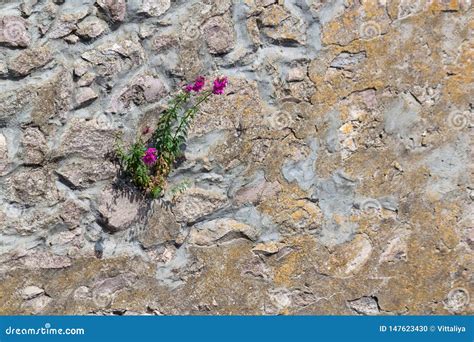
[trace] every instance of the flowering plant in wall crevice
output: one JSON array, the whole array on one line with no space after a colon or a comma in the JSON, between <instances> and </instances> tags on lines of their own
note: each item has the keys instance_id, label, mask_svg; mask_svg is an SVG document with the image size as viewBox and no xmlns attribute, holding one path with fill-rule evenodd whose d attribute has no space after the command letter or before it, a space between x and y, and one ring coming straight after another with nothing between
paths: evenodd
<instances>
[{"instance_id":1,"label":"flowering plant in wall crevice","mask_svg":"<svg viewBox=\"0 0 474 342\"><path fill-rule=\"evenodd\" d=\"M122 172L140 189L157 199L162 193L166 186L166 180L176 162L183 154L182 148L186 141L189 127L193 119L200 110L200 105L208 100L212 96L223 95L229 81L223 75L213 80L212 85L206 87L207 79L203 76L198 76L194 82L187 85L174 96L169 102L169 107L161 114L156 127L150 138L146 141L141 137L127 149L123 145L122 141L118 140L115 149Z\"/></svg>"}]
</instances>

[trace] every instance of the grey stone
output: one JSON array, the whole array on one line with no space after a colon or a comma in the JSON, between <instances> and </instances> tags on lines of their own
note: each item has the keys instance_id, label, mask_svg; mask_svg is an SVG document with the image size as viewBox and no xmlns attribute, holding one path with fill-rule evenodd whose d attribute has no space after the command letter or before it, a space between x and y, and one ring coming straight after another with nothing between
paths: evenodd
<instances>
[{"instance_id":1,"label":"grey stone","mask_svg":"<svg viewBox=\"0 0 474 342\"><path fill-rule=\"evenodd\" d=\"M159 52L160 52L173 47L177 44L178 40L177 38L171 35L155 34L151 39L151 45L154 51Z\"/></svg>"},{"instance_id":2,"label":"grey stone","mask_svg":"<svg viewBox=\"0 0 474 342\"><path fill-rule=\"evenodd\" d=\"M43 294L44 294L44 289L41 288L36 286L28 286L24 288L21 291L22 298L25 300L28 300L39 296Z\"/></svg>"},{"instance_id":3,"label":"grey stone","mask_svg":"<svg viewBox=\"0 0 474 342\"><path fill-rule=\"evenodd\" d=\"M60 269L65 268L71 266L71 260L68 256L57 255L47 252L39 251L28 255L22 259L24 266L30 269L38 269L36 268L45 269Z\"/></svg>"},{"instance_id":4,"label":"grey stone","mask_svg":"<svg viewBox=\"0 0 474 342\"><path fill-rule=\"evenodd\" d=\"M138 239L145 249L152 248L151 247L168 243L175 242L180 239L180 227L171 211L168 208L156 206L153 210L151 215L148 219L144 231L139 234Z\"/></svg>"},{"instance_id":5,"label":"grey stone","mask_svg":"<svg viewBox=\"0 0 474 342\"><path fill-rule=\"evenodd\" d=\"M232 216L236 221L242 222L258 230L258 242L278 241L281 237L279 233L278 228L269 216L260 212L253 206L245 206L236 211Z\"/></svg>"},{"instance_id":6,"label":"grey stone","mask_svg":"<svg viewBox=\"0 0 474 342\"><path fill-rule=\"evenodd\" d=\"M296 181L300 187L304 190L308 190L315 184L316 178L314 169L317 158L318 145L316 141L312 141L310 144L311 151L309 156L305 159L301 160L286 161L282 169L282 173L285 179L289 182Z\"/></svg>"},{"instance_id":7,"label":"grey stone","mask_svg":"<svg viewBox=\"0 0 474 342\"><path fill-rule=\"evenodd\" d=\"M76 34L83 38L90 39L99 37L106 30L108 26L106 22L94 16L90 16L80 22L77 26Z\"/></svg>"},{"instance_id":8,"label":"grey stone","mask_svg":"<svg viewBox=\"0 0 474 342\"><path fill-rule=\"evenodd\" d=\"M172 289L175 289L184 284L188 281L198 276L204 267L203 263L198 260L194 256L190 255L187 249L183 247L177 249L171 259L158 265L156 275L156 279L162 284Z\"/></svg>"},{"instance_id":9,"label":"grey stone","mask_svg":"<svg viewBox=\"0 0 474 342\"><path fill-rule=\"evenodd\" d=\"M29 46L31 42L31 37L28 31L28 22L22 18L17 16L4 16L0 18L0 44L12 47L21 47L23 48Z\"/></svg>"},{"instance_id":10,"label":"grey stone","mask_svg":"<svg viewBox=\"0 0 474 342\"><path fill-rule=\"evenodd\" d=\"M378 315L380 312L377 301L374 297L365 296L351 301L347 301L351 309L353 309L356 313L364 315Z\"/></svg>"},{"instance_id":11,"label":"grey stone","mask_svg":"<svg viewBox=\"0 0 474 342\"><path fill-rule=\"evenodd\" d=\"M0 133L0 176L6 168L8 163L9 163L8 152L8 147L6 138L4 134Z\"/></svg>"},{"instance_id":12,"label":"grey stone","mask_svg":"<svg viewBox=\"0 0 474 342\"><path fill-rule=\"evenodd\" d=\"M143 13L149 16L156 17L157 17L163 14L169 9L171 4L169 0L142 0L141 6L140 7L138 11L139 13Z\"/></svg>"},{"instance_id":13,"label":"grey stone","mask_svg":"<svg viewBox=\"0 0 474 342\"><path fill-rule=\"evenodd\" d=\"M60 14L50 30L48 32L48 36L53 39L61 38L66 36L70 34L77 28L76 24L81 20L86 17L89 13L89 8L86 6L80 6L76 7L71 7L65 10Z\"/></svg>"},{"instance_id":14,"label":"grey stone","mask_svg":"<svg viewBox=\"0 0 474 342\"><path fill-rule=\"evenodd\" d=\"M6 62L7 61L0 61L0 77L5 76L8 74L8 66Z\"/></svg>"},{"instance_id":15,"label":"grey stone","mask_svg":"<svg viewBox=\"0 0 474 342\"><path fill-rule=\"evenodd\" d=\"M247 204L248 203L257 204L261 201L270 198L275 197L281 189L281 185L277 182L268 182L263 178L258 177L252 182L244 187L241 188L235 193L234 200L237 205Z\"/></svg>"},{"instance_id":16,"label":"grey stone","mask_svg":"<svg viewBox=\"0 0 474 342\"><path fill-rule=\"evenodd\" d=\"M143 48L139 42L135 39L127 36L119 36L111 42L105 42L92 49L88 50L81 54L81 57L92 64L96 69L98 74L102 76L114 76L121 71L135 68L143 63L145 59L145 53Z\"/></svg>"},{"instance_id":17,"label":"grey stone","mask_svg":"<svg viewBox=\"0 0 474 342\"><path fill-rule=\"evenodd\" d=\"M295 68L291 68L288 72L287 79L287 81L292 82L303 81L306 76L306 72L305 68L301 67L293 67Z\"/></svg>"},{"instance_id":18,"label":"grey stone","mask_svg":"<svg viewBox=\"0 0 474 342\"><path fill-rule=\"evenodd\" d=\"M32 14L33 8L38 2L38 0L25 0L21 3L20 7L21 13L28 17L29 16Z\"/></svg>"},{"instance_id":19,"label":"grey stone","mask_svg":"<svg viewBox=\"0 0 474 342\"><path fill-rule=\"evenodd\" d=\"M125 0L96 0L98 5L104 12L111 21L116 22L120 22L124 21L126 14L127 9Z\"/></svg>"},{"instance_id":20,"label":"grey stone","mask_svg":"<svg viewBox=\"0 0 474 342\"><path fill-rule=\"evenodd\" d=\"M92 299L95 306L101 307L105 307L109 306L112 302L115 296L118 291L124 290L131 286L136 280L136 276L130 273L119 275L96 282L92 289Z\"/></svg>"},{"instance_id":21,"label":"grey stone","mask_svg":"<svg viewBox=\"0 0 474 342\"><path fill-rule=\"evenodd\" d=\"M87 71L88 73L89 64L85 61L81 59L74 62L74 75L79 77L83 76Z\"/></svg>"},{"instance_id":22,"label":"grey stone","mask_svg":"<svg viewBox=\"0 0 474 342\"><path fill-rule=\"evenodd\" d=\"M31 72L44 66L51 61L54 57L52 52L48 45L44 45L46 46L37 47L26 50L20 53L15 57L9 61L8 66L10 73L15 76L25 76L31 73Z\"/></svg>"},{"instance_id":23,"label":"grey stone","mask_svg":"<svg viewBox=\"0 0 474 342\"><path fill-rule=\"evenodd\" d=\"M390 196L385 196L387 197L378 198L379 202L383 208L389 210L394 211L394 212L398 210L398 202L394 197Z\"/></svg>"},{"instance_id":24,"label":"grey stone","mask_svg":"<svg viewBox=\"0 0 474 342\"><path fill-rule=\"evenodd\" d=\"M41 201L53 202L57 200L58 194L51 175L45 168L38 168L36 169L26 169L16 172L10 179L12 191L15 197L19 200L30 205L34 205Z\"/></svg>"},{"instance_id":25,"label":"grey stone","mask_svg":"<svg viewBox=\"0 0 474 342\"><path fill-rule=\"evenodd\" d=\"M103 190L98 201L98 210L101 216L99 223L104 226L108 230L113 233L129 228L132 223L136 220L141 206L140 202L128 196L110 188Z\"/></svg>"},{"instance_id":26,"label":"grey stone","mask_svg":"<svg viewBox=\"0 0 474 342\"><path fill-rule=\"evenodd\" d=\"M59 148L53 152L55 156L61 156L76 155L84 158L95 159L103 159L105 155L113 150L114 136L114 131L96 120L90 120L74 119L70 121L68 126L61 137L61 143Z\"/></svg>"},{"instance_id":27,"label":"grey stone","mask_svg":"<svg viewBox=\"0 0 474 342\"><path fill-rule=\"evenodd\" d=\"M22 159L24 163L31 164L40 164L43 162L48 151L47 141L43 133L39 129L35 128L27 128L23 135L21 144L22 148Z\"/></svg>"},{"instance_id":28,"label":"grey stone","mask_svg":"<svg viewBox=\"0 0 474 342\"><path fill-rule=\"evenodd\" d=\"M463 288L453 288L448 294L444 301L444 305L449 311L454 313L461 312L465 307L469 305L470 300L469 291Z\"/></svg>"},{"instance_id":29,"label":"grey stone","mask_svg":"<svg viewBox=\"0 0 474 342\"><path fill-rule=\"evenodd\" d=\"M189 243L198 245L199 246L208 246L214 244L227 242L237 238L245 238L253 241L257 240L259 233L256 229L244 223L231 219L218 219L199 224L193 227L189 235Z\"/></svg>"},{"instance_id":30,"label":"grey stone","mask_svg":"<svg viewBox=\"0 0 474 342\"><path fill-rule=\"evenodd\" d=\"M77 81L77 85L80 87L85 87L89 86L94 82L96 78L96 74L92 72L86 72L86 73L82 75L80 79Z\"/></svg>"},{"instance_id":31,"label":"grey stone","mask_svg":"<svg viewBox=\"0 0 474 342\"><path fill-rule=\"evenodd\" d=\"M87 105L91 103L96 99L97 99L98 95L92 88L88 87L82 87L77 89L76 93L75 98L76 107L82 107Z\"/></svg>"},{"instance_id":32,"label":"grey stone","mask_svg":"<svg viewBox=\"0 0 474 342\"><path fill-rule=\"evenodd\" d=\"M43 295L36 297L24 302L22 305L22 307L27 309L28 310L33 314L37 314L39 313L52 302L52 300L49 296Z\"/></svg>"},{"instance_id":33,"label":"grey stone","mask_svg":"<svg viewBox=\"0 0 474 342\"><path fill-rule=\"evenodd\" d=\"M318 201L318 205L324 215L325 219L322 229L318 234L321 242L326 245L332 245L342 243L352 239L358 226L357 224L349 221L338 222L333 218L338 217L348 217L351 213L355 200L355 191L356 183L342 172L338 171L333 174L330 178L317 181L312 199Z\"/></svg>"},{"instance_id":34,"label":"grey stone","mask_svg":"<svg viewBox=\"0 0 474 342\"><path fill-rule=\"evenodd\" d=\"M64 224L66 225L68 229L74 229L80 226L80 224L83 219L89 208L83 203L77 200L69 199L62 203L59 212L59 216Z\"/></svg>"},{"instance_id":35,"label":"grey stone","mask_svg":"<svg viewBox=\"0 0 474 342\"><path fill-rule=\"evenodd\" d=\"M384 126L385 131L390 134L396 134L402 137L408 137L410 134L410 130L413 126L420 118L419 114L420 110L420 106L410 95L402 94L399 98L387 105L387 109L384 116L385 121Z\"/></svg>"},{"instance_id":36,"label":"grey stone","mask_svg":"<svg viewBox=\"0 0 474 342\"><path fill-rule=\"evenodd\" d=\"M214 191L197 188L191 188L179 196L175 206L171 209L179 222L193 222L205 216L210 214L219 208L223 207L227 201L227 197L221 193Z\"/></svg>"},{"instance_id":37,"label":"grey stone","mask_svg":"<svg viewBox=\"0 0 474 342\"><path fill-rule=\"evenodd\" d=\"M333 68L351 70L359 63L360 63L367 58L365 57L367 57L365 52L353 53L342 52L337 56L333 60L330 65Z\"/></svg>"},{"instance_id":38,"label":"grey stone","mask_svg":"<svg viewBox=\"0 0 474 342\"><path fill-rule=\"evenodd\" d=\"M266 7L275 3L277 1L275 0L255 0L256 7L257 6L261 6Z\"/></svg>"},{"instance_id":39,"label":"grey stone","mask_svg":"<svg viewBox=\"0 0 474 342\"><path fill-rule=\"evenodd\" d=\"M117 171L116 166L111 162L107 160L93 159L68 159L55 171L60 175L65 183L73 189L84 189L93 186L97 182L113 178Z\"/></svg>"},{"instance_id":40,"label":"grey stone","mask_svg":"<svg viewBox=\"0 0 474 342\"><path fill-rule=\"evenodd\" d=\"M120 91L112 97L108 109L109 112L114 113L120 113L129 109L132 103L138 106L158 101L166 94L167 90L166 86L160 79L147 75L138 75Z\"/></svg>"},{"instance_id":41,"label":"grey stone","mask_svg":"<svg viewBox=\"0 0 474 342\"><path fill-rule=\"evenodd\" d=\"M280 5L272 5L265 8L260 16L260 19L263 27L263 31L268 38L277 44L293 44L298 45L306 43L306 26L303 20L295 16Z\"/></svg>"},{"instance_id":42,"label":"grey stone","mask_svg":"<svg viewBox=\"0 0 474 342\"><path fill-rule=\"evenodd\" d=\"M204 38L208 46L210 53L215 54L222 54L227 53L233 49L235 44L235 33L229 17L225 16L218 16L210 19L202 26L202 30Z\"/></svg>"}]
</instances>

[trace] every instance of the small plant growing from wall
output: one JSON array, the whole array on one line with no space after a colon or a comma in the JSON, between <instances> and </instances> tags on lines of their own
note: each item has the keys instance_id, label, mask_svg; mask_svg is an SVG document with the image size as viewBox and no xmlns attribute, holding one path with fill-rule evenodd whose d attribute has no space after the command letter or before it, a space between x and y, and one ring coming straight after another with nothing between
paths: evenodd
<instances>
[{"instance_id":1,"label":"small plant growing from wall","mask_svg":"<svg viewBox=\"0 0 474 342\"><path fill-rule=\"evenodd\" d=\"M121 141L117 141L116 152L120 165L126 176L139 188L155 198L160 196L165 188L167 178L171 171L175 162L182 154L182 146L186 142L188 130L194 117L199 113L200 105L205 102L212 96L223 94L228 82L227 77L219 77L214 80L211 86L206 87L206 80L204 76L198 76L196 80L177 93L169 102L169 106L161 115L150 140L144 141L141 137L126 150Z\"/></svg>"}]
</instances>

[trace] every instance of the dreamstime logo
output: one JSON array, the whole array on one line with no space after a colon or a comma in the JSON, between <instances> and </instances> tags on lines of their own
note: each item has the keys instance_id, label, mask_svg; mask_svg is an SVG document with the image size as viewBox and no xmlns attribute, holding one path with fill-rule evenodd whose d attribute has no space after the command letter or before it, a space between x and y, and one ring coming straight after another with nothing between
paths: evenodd
<instances>
[{"instance_id":1,"label":"dreamstime logo","mask_svg":"<svg viewBox=\"0 0 474 342\"><path fill-rule=\"evenodd\" d=\"M373 21L367 21L369 22L364 22L361 26L359 32L361 38L366 39L372 39L377 37L381 35L381 28L379 24L377 22Z\"/></svg>"},{"instance_id":2,"label":"dreamstime logo","mask_svg":"<svg viewBox=\"0 0 474 342\"><path fill-rule=\"evenodd\" d=\"M99 307L105 307L109 306L112 302L113 298L113 294L111 292L107 291L101 291L99 287L93 291L92 295L92 299L95 305Z\"/></svg>"},{"instance_id":3,"label":"dreamstime logo","mask_svg":"<svg viewBox=\"0 0 474 342\"><path fill-rule=\"evenodd\" d=\"M25 335L25 336L38 335L85 335L85 328L53 328L50 323L45 323L43 327L33 328L35 327L14 327L10 326L4 330L6 335L20 336Z\"/></svg>"},{"instance_id":4,"label":"dreamstime logo","mask_svg":"<svg viewBox=\"0 0 474 342\"><path fill-rule=\"evenodd\" d=\"M428 9L432 2L432 0L401 0L398 7L398 19L402 19L413 15L421 11L426 10Z\"/></svg>"},{"instance_id":5,"label":"dreamstime logo","mask_svg":"<svg viewBox=\"0 0 474 342\"><path fill-rule=\"evenodd\" d=\"M271 127L278 130L281 130L285 128L291 127L293 123L293 119L290 113L286 111L278 111L274 113L269 117L269 122Z\"/></svg>"},{"instance_id":6,"label":"dreamstime logo","mask_svg":"<svg viewBox=\"0 0 474 342\"><path fill-rule=\"evenodd\" d=\"M27 38L27 33L26 29L25 24L20 21L16 20L12 21L9 21L5 26L3 30L3 34L5 38L9 41L16 41L23 40Z\"/></svg>"},{"instance_id":7,"label":"dreamstime logo","mask_svg":"<svg viewBox=\"0 0 474 342\"><path fill-rule=\"evenodd\" d=\"M469 126L473 121L473 113L467 110L465 111L461 111L457 110L459 111L454 111L449 114L448 118L448 122L450 126L458 130L461 130Z\"/></svg>"},{"instance_id":8,"label":"dreamstime logo","mask_svg":"<svg viewBox=\"0 0 474 342\"><path fill-rule=\"evenodd\" d=\"M370 217L375 217L379 214L378 213L382 208L382 206L378 200L374 199L368 199L363 201L360 205L360 210L365 213Z\"/></svg>"},{"instance_id":9,"label":"dreamstime logo","mask_svg":"<svg viewBox=\"0 0 474 342\"><path fill-rule=\"evenodd\" d=\"M188 40L195 40L200 37L200 32L198 27L190 22L186 22L183 26L183 37Z\"/></svg>"},{"instance_id":10,"label":"dreamstime logo","mask_svg":"<svg viewBox=\"0 0 474 342\"><path fill-rule=\"evenodd\" d=\"M460 288L455 288L450 291L447 296L447 297L444 302L444 305L447 310L451 312L458 312L463 310L465 306L469 304L470 300L470 296L468 291L464 288L458 287Z\"/></svg>"},{"instance_id":11,"label":"dreamstime logo","mask_svg":"<svg viewBox=\"0 0 474 342\"><path fill-rule=\"evenodd\" d=\"M185 201L183 208L184 212L185 213L187 217L189 217L191 221L195 221L196 220L202 216L205 215L208 209L206 204L207 202L197 197L191 197L189 200Z\"/></svg>"}]
</instances>

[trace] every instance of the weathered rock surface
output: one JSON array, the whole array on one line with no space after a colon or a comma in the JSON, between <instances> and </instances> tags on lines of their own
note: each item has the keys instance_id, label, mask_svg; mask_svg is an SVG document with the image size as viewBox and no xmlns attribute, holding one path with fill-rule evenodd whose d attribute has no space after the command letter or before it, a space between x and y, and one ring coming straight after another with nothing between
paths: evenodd
<instances>
[{"instance_id":1,"label":"weathered rock surface","mask_svg":"<svg viewBox=\"0 0 474 342\"><path fill-rule=\"evenodd\" d=\"M95 182L113 178L116 174L117 169L114 164L107 160L74 159L68 159L56 170L57 174L71 187L75 189L84 189L93 186Z\"/></svg>"},{"instance_id":2,"label":"weathered rock surface","mask_svg":"<svg viewBox=\"0 0 474 342\"><path fill-rule=\"evenodd\" d=\"M77 89L75 97L76 107L81 107L91 103L98 97L98 95L92 88L88 87L82 87L78 89Z\"/></svg>"},{"instance_id":3,"label":"weathered rock surface","mask_svg":"<svg viewBox=\"0 0 474 342\"><path fill-rule=\"evenodd\" d=\"M191 231L189 237L189 243L201 246L208 246L217 243L221 243L238 238L245 238L253 241L257 240L258 235L258 231L254 228L241 222L235 220L223 219L216 219L218 220L209 221L203 224L197 225L196 228Z\"/></svg>"},{"instance_id":4,"label":"weathered rock surface","mask_svg":"<svg viewBox=\"0 0 474 342\"><path fill-rule=\"evenodd\" d=\"M126 13L127 9L125 0L97 0L97 4L104 12L107 17L114 22L122 22L125 18Z\"/></svg>"},{"instance_id":5,"label":"weathered rock surface","mask_svg":"<svg viewBox=\"0 0 474 342\"><path fill-rule=\"evenodd\" d=\"M45 45L40 47L32 48L19 53L17 56L10 60L8 66L10 73L15 76L25 76L29 74L36 69L41 68L52 60L54 56L49 46Z\"/></svg>"},{"instance_id":6,"label":"weathered rock surface","mask_svg":"<svg viewBox=\"0 0 474 342\"><path fill-rule=\"evenodd\" d=\"M11 176L10 181L13 198L27 204L32 205L39 204L40 201L55 201L57 197L56 187L55 187L52 174L49 170L42 168L34 168L32 169L26 169L20 170Z\"/></svg>"},{"instance_id":7,"label":"weathered rock surface","mask_svg":"<svg viewBox=\"0 0 474 342\"><path fill-rule=\"evenodd\" d=\"M171 1L127 0L42 1L0 2L0 314L330 314L361 315L472 314L474 230L471 217L474 188L471 177L473 109L472 6L469 1L286 1L267 0ZM143 198L122 176L110 155L119 132L126 146L156 123L168 100L167 95L199 75L227 75L230 81L225 95L213 97L193 120L183 156L170 176L164 197L156 200Z\"/></svg>"},{"instance_id":8,"label":"weathered rock surface","mask_svg":"<svg viewBox=\"0 0 474 342\"><path fill-rule=\"evenodd\" d=\"M229 52L234 46L235 42L235 34L231 22L230 17L217 16L210 19L205 23L202 28L203 34L209 48L210 53L215 54L221 54Z\"/></svg>"},{"instance_id":9,"label":"weathered rock surface","mask_svg":"<svg viewBox=\"0 0 474 342\"><path fill-rule=\"evenodd\" d=\"M172 210L178 222L193 222L211 213L225 205L226 197L219 192L206 190L198 188L192 188L180 196Z\"/></svg>"},{"instance_id":10,"label":"weathered rock surface","mask_svg":"<svg viewBox=\"0 0 474 342\"><path fill-rule=\"evenodd\" d=\"M161 79L148 75L138 75L131 80L125 87L114 95L113 95L107 110L113 113L121 113L129 109L132 104L138 106L155 102L162 98L167 92L166 86Z\"/></svg>"},{"instance_id":11,"label":"weathered rock surface","mask_svg":"<svg viewBox=\"0 0 474 342\"><path fill-rule=\"evenodd\" d=\"M85 6L80 6L76 7L70 7L61 12L56 21L52 24L50 29L48 31L48 36L53 39L61 38L66 36L73 32L77 27L78 22L86 17L89 13L89 9Z\"/></svg>"},{"instance_id":12,"label":"weathered rock surface","mask_svg":"<svg viewBox=\"0 0 474 342\"><path fill-rule=\"evenodd\" d=\"M107 23L97 17L89 16L78 24L76 32L77 35L83 38L90 39L99 37L107 28Z\"/></svg>"},{"instance_id":13,"label":"weathered rock surface","mask_svg":"<svg viewBox=\"0 0 474 342\"><path fill-rule=\"evenodd\" d=\"M140 0L141 3L139 9L138 8L138 13L142 13L152 17L157 17L163 14L169 9L171 4L170 0Z\"/></svg>"},{"instance_id":14,"label":"weathered rock surface","mask_svg":"<svg viewBox=\"0 0 474 342\"><path fill-rule=\"evenodd\" d=\"M100 214L99 222L108 230L112 232L115 232L127 229L137 218L140 208L140 203L132 198L113 189L105 189L100 196L98 210Z\"/></svg>"},{"instance_id":15,"label":"weathered rock surface","mask_svg":"<svg viewBox=\"0 0 474 342\"><path fill-rule=\"evenodd\" d=\"M24 19L18 16L2 16L0 19L0 44L12 47L26 47L30 44L31 40L31 36L28 30L28 22Z\"/></svg>"},{"instance_id":16,"label":"weathered rock surface","mask_svg":"<svg viewBox=\"0 0 474 342\"><path fill-rule=\"evenodd\" d=\"M44 161L46 156L48 152L47 141L43 133L39 129L35 128L27 128L24 133L22 139L21 143L23 154L22 159L25 163L32 164L40 164Z\"/></svg>"},{"instance_id":17,"label":"weathered rock surface","mask_svg":"<svg viewBox=\"0 0 474 342\"><path fill-rule=\"evenodd\" d=\"M104 77L108 76L110 77L115 76L122 71L137 67L143 63L145 58L145 53L142 46L140 44L136 39L125 36L120 36L110 42L106 42L99 45L92 49L85 51L80 57L92 64L100 75Z\"/></svg>"},{"instance_id":18,"label":"weathered rock surface","mask_svg":"<svg viewBox=\"0 0 474 342\"><path fill-rule=\"evenodd\" d=\"M279 5L272 5L264 9L260 17L260 20L263 27L263 32L270 39L277 44L305 44L306 38L306 27L303 19L295 16L285 8Z\"/></svg>"},{"instance_id":19,"label":"weathered rock surface","mask_svg":"<svg viewBox=\"0 0 474 342\"><path fill-rule=\"evenodd\" d=\"M115 132L98 120L88 120L74 119L69 122L69 125L61 136L61 144L59 149L55 151L56 156L71 155L77 155L85 158L94 159L98 158L102 159L106 154L112 150L110 143L112 140Z\"/></svg>"},{"instance_id":20,"label":"weathered rock surface","mask_svg":"<svg viewBox=\"0 0 474 342\"><path fill-rule=\"evenodd\" d=\"M4 134L0 134L0 174L3 174L3 172L7 167L9 161L8 154L8 147L6 138Z\"/></svg>"},{"instance_id":21,"label":"weathered rock surface","mask_svg":"<svg viewBox=\"0 0 474 342\"><path fill-rule=\"evenodd\" d=\"M23 299L28 300L38 296L44 293L44 291L43 289L36 286L28 286L23 289L22 288L21 294Z\"/></svg>"}]
</instances>

